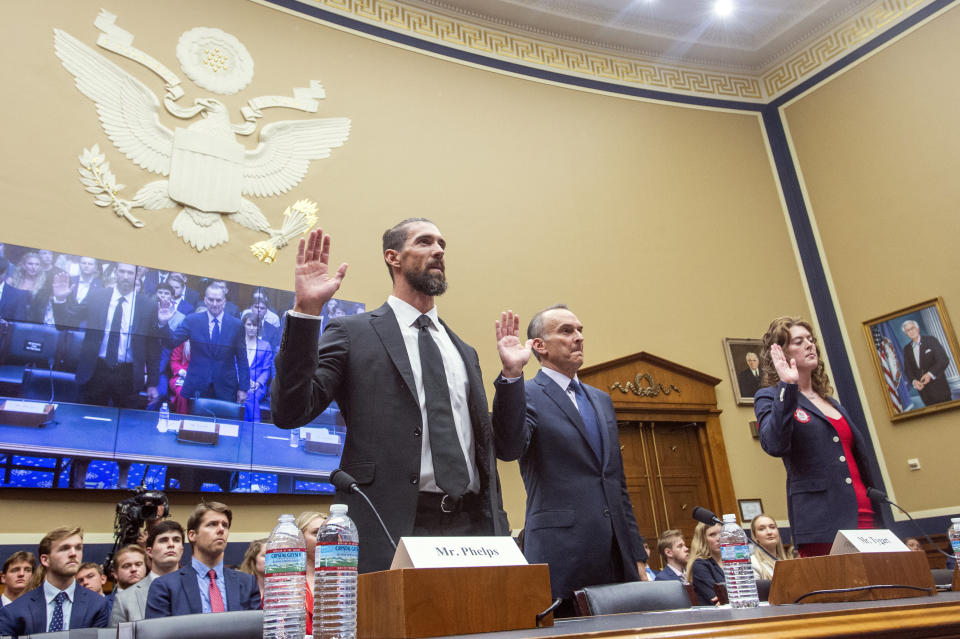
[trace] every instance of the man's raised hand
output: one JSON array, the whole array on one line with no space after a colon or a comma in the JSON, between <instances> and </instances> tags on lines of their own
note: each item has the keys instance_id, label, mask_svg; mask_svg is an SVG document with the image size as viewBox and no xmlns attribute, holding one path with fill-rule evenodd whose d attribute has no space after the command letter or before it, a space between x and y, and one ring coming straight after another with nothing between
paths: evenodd
<instances>
[{"instance_id":1,"label":"man's raised hand","mask_svg":"<svg viewBox=\"0 0 960 639\"><path fill-rule=\"evenodd\" d=\"M311 231L307 237L299 240L295 271L295 292L296 296L293 310L312 315L320 315L324 306L333 296L339 288L347 270L348 264L343 262L333 275L329 273L329 256L331 240L329 235L324 236L322 229L317 228Z\"/></svg>"},{"instance_id":2,"label":"man's raised hand","mask_svg":"<svg viewBox=\"0 0 960 639\"><path fill-rule=\"evenodd\" d=\"M519 316L513 314L512 309L501 313L501 318L495 322L498 353L502 363L502 375L507 378L515 378L521 376L525 364L530 360L532 340L527 340L524 344L519 337Z\"/></svg>"}]
</instances>

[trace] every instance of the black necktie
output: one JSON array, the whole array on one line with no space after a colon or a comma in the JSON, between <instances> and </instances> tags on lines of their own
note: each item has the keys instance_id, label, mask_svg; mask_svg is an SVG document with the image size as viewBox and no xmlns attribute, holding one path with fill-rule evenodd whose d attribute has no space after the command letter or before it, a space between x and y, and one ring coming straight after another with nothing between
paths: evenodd
<instances>
[{"instance_id":1,"label":"black necktie","mask_svg":"<svg viewBox=\"0 0 960 639\"><path fill-rule=\"evenodd\" d=\"M105 363L110 367L116 366L118 362L118 354L122 325L124 297L119 297L115 307L110 329L105 356Z\"/></svg>"},{"instance_id":2,"label":"black necktie","mask_svg":"<svg viewBox=\"0 0 960 639\"><path fill-rule=\"evenodd\" d=\"M469 476L464 457L455 426L443 361L439 348L429 332L432 321L427 315L421 315L413 325L419 329L418 345L426 405L427 420L436 484L447 494L454 498L460 498L466 490L469 483Z\"/></svg>"},{"instance_id":3,"label":"black necktie","mask_svg":"<svg viewBox=\"0 0 960 639\"><path fill-rule=\"evenodd\" d=\"M212 318L213 325L211 333L211 342L214 346L218 344L220 335L219 322L218 318Z\"/></svg>"}]
</instances>

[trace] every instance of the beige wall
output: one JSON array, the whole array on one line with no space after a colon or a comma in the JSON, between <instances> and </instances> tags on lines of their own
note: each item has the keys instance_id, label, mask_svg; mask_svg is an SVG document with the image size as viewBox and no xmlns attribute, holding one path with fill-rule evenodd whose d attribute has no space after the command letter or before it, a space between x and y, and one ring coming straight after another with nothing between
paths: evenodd
<instances>
[{"instance_id":1,"label":"beige wall","mask_svg":"<svg viewBox=\"0 0 960 639\"><path fill-rule=\"evenodd\" d=\"M222 27L245 43L255 60L257 76L243 95L284 94L317 78L329 92L319 114L352 117L352 137L330 160L314 163L304 183L283 197L256 200L275 225L283 208L302 196L320 201L322 226L334 235L334 260L352 263L341 296L379 306L390 289L379 251L380 231L405 216L424 215L436 220L448 240L449 292L439 301L442 316L480 355L489 394L498 368L492 324L500 309L513 308L526 320L534 311L560 300L570 304L586 326L588 365L643 350L726 380L722 337L758 337L774 315L809 314L758 116L650 103L575 91L475 69L376 42L250 3L218 2L114 3L119 26L135 34L135 44L180 73L173 49L181 31L200 25ZM2 112L8 123L0 176L6 209L3 240L278 287L290 287L293 252L288 248L275 265L260 265L246 248L262 236L230 224L231 244L198 255L169 230L175 211L142 212L148 228L137 230L94 205L75 177L80 149L99 142L129 195L152 178L117 153L98 126L94 109L53 55L51 27L59 26L89 44L97 38L92 22L101 2L64 0L8 6L9 29L0 80L9 88ZM753 410L735 406L728 380L716 388L736 492L741 498L759 497L778 519L786 516L781 462L765 455L746 427ZM0 532L36 532L69 519L92 531L109 532L118 493L35 492L0 494ZM280 510L298 510L326 500L317 497L229 497L238 508L235 531L268 531ZM524 494L515 463L501 465L507 507L513 527L522 526ZM159 92L160 82L134 64L106 54ZM176 496L175 515L184 517L193 496ZM266 121L308 116L276 110L267 113ZM186 81L187 101L203 94ZM234 96L224 99L236 114L241 101Z\"/></svg>"},{"instance_id":2,"label":"beige wall","mask_svg":"<svg viewBox=\"0 0 960 639\"><path fill-rule=\"evenodd\" d=\"M863 389L886 460L894 494L904 508L913 511L957 510L954 440L959 412L948 411L893 423L889 420L861 322L941 295L948 310L953 312L952 328L956 332L960 301L956 245L960 224L957 209L960 198L960 184L956 178L960 124L956 117L960 86L955 82L960 10L952 9L784 109L819 231ZM906 459L918 457L923 469L910 472Z\"/></svg>"}]
</instances>

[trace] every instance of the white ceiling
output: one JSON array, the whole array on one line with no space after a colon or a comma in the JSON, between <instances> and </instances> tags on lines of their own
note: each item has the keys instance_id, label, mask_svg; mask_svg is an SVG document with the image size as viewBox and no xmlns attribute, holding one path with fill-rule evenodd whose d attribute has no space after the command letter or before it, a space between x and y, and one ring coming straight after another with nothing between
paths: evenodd
<instances>
[{"instance_id":1,"label":"white ceiling","mask_svg":"<svg viewBox=\"0 0 960 639\"><path fill-rule=\"evenodd\" d=\"M714 0L407 0L406 4L417 5L474 22L487 23L505 29L549 39L596 48L610 49L665 62L758 72L830 30L835 25L873 4L873 0L735 0L732 14L725 18L717 17L713 10Z\"/></svg>"}]
</instances>

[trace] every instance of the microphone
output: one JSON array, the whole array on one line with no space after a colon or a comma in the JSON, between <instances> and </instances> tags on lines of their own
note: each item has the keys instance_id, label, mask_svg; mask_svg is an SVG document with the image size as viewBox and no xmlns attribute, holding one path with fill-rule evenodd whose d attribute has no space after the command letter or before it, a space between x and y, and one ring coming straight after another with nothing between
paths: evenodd
<instances>
[{"instance_id":1,"label":"microphone","mask_svg":"<svg viewBox=\"0 0 960 639\"><path fill-rule=\"evenodd\" d=\"M715 513L704 508L697 506L692 510L692 517L699 522L703 523L707 526L711 526L716 524L723 525L723 521L717 517Z\"/></svg>"},{"instance_id":2,"label":"microphone","mask_svg":"<svg viewBox=\"0 0 960 639\"><path fill-rule=\"evenodd\" d=\"M397 546L378 511L366 494L359 488L357 480L349 474L341 469L337 468L330 473L329 482L337 489L349 493L355 493L361 496L366 502L381 526L384 533L394 550L396 550Z\"/></svg>"},{"instance_id":3,"label":"microphone","mask_svg":"<svg viewBox=\"0 0 960 639\"><path fill-rule=\"evenodd\" d=\"M51 356L48 360L49 367L48 368L48 378L50 386L50 398L47 404L52 404L54 400L55 394L55 388L53 376L54 362L54 358Z\"/></svg>"},{"instance_id":4,"label":"microphone","mask_svg":"<svg viewBox=\"0 0 960 639\"><path fill-rule=\"evenodd\" d=\"M952 559L953 555L942 550L927 534L912 517L908 512L897 504L891 501L883 491L869 486L866 491L868 497L872 500L882 502L893 506L906 515L916 528L936 550L947 557Z\"/></svg>"}]
</instances>

